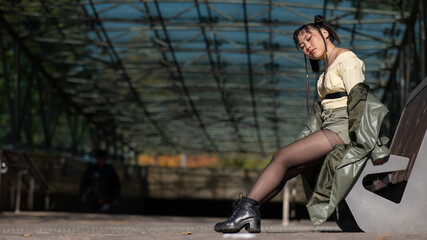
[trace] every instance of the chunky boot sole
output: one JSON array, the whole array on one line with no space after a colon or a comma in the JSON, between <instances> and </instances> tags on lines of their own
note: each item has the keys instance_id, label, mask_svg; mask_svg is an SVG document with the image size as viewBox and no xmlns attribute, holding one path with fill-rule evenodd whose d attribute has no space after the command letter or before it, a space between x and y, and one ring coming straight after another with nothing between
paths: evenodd
<instances>
[{"instance_id":1,"label":"chunky boot sole","mask_svg":"<svg viewBox=\"0 0 427 240\"><path fill-rule=\"evenodd\" d=\"M251 219L244 221L236 226L224 226L222 227L217 225L214 229L215 231L225 233L235 233L239 232L242 228L245 228L246 231L250 233L260 233L261 231L260 221L254 220L255 219Z\"/></svg>"},{"instance_id":2,"label":"chunky boot sole","mask_svg":"<svg viewBox=\"0 0 427 240\"><path fill-rule=\"evenodd\" d=\"M251 223L245 225L245 230L250 233L259 233L261 232L261 228L259 220L258 222L254 221L249 222Z\"/></svg>"}]
</instances>

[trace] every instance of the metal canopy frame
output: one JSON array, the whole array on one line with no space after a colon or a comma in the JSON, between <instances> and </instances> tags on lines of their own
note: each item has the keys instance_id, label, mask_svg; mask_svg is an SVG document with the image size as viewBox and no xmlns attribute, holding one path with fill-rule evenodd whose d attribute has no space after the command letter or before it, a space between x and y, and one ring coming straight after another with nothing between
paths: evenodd
<instances>
[{"instance_id":1,"label":"metal canopy frame","mask_svg":"<svg viewBox=\"0 0 427 240\"><path fill-rule=\"evenodd\" d=\"M70 128L72 149L77 151L82 132L91 130L97 142L108 141L116 148L124 148L141 153L179 153L186 152L227 154L236 153L270 154L278 148L293 141L308 117L305 111L305 68L303 54L296 49L291 36L297 27L312 20L315 14L324 14L343 40L341 46L353 50L366 64L366 81L379 98L386 98L395 65L412 9L426 1L374 1L370 0L348 1L325 1L321 3L311 0L296 1L250 0L91 0L87 1L67 0L50 0L28 1L23 0L18 3L14 1L5 1L0 4L0 21L3 28L2 47L3 60L7 60L2 69L5 92L12 92L8 99L13 141L29 145L21 136L24 129L16 116L28 116L28 109L20 99L24 99L20 89L37 89L32 79L46 83L45 88L39 84L38 97L40 117L46 115L44 110L49 104L42 100L49 95L46 89L51 88L61 99L62 107L49 109L58 115L66 111ZM425 14L414 19L424 26L414 31L414 37L425 33ZM46 146L50 147L53 133L45 130ZM422 77L415 74L406 82L419 82ZM318 76L310 74L310 84L314 87ZM413 51L422 43L415 40ZM33 77L21 77L18 73L27 71L24 75ZM43 128L49 129L46 117ZM79 115L83 122L72 118ZM315 99L316 93L311 92L311 98ZM12 50L14 57L7 56ZM13 85L16 90L7 89Z\"/></svg>"}]
</instances>

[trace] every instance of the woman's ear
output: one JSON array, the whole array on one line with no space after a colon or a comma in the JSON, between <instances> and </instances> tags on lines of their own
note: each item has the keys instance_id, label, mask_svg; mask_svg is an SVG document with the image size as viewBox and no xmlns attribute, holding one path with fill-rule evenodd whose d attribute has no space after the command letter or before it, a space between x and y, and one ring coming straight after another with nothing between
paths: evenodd
<instances>
[{"instance_id":1,"label":"woman's ear","mask_svg":"<svg viewBox=\"0 0 427 240\"><path fill-rule=\"evenodd\" d=\"M325 29L322 28L321 30L322 34L325 39L329 39L329 32Z\"/></svg>"}]
</instances>

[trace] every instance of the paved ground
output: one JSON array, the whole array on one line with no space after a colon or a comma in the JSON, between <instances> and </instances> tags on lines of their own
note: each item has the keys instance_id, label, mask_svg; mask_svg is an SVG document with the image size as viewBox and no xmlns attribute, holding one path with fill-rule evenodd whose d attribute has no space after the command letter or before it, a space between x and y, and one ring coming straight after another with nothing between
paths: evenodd
<instances>
[{"instance_id":1,"label":"paved ground","mask_svg":"<svg viewBox=\"0 0 427 240\"><path fill-rule=\"evenodd\" d=\"M288 226L282 226L281 220L262 220L262 234L248 234L244 230L238 234L221 234L213 231L213 224L224 219L208 218L199 218L164 216L109 215L101 214L86 214L55 212L21 212L20 214L8 213L0 213L0 239L41 239L46 240L55 239L138 239L147 240L151 239L172 240L192 240L241 239L284 240L288 239L309 240L344 240L348 239L355 240L410 240L427 239L427 234L394 234L372 233L342 233L334 223L329 222L316 229L312 228L308 220L291 222Z\"/></svg>"}]
</instances>

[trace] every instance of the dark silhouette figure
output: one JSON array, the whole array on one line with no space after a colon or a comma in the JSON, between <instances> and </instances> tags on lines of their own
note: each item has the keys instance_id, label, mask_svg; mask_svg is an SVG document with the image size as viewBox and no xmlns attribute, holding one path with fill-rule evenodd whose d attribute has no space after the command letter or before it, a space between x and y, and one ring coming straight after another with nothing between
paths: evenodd
<instances>
[{"instance_id":1,"label":"dark silhouette figure","mask_svg":"<svg viewBox=\"0 0 427 240\"><path fill-rule=\"evenodd\" d=\"M119 178L113 165L107 163L107 151L98 151L96 154L97 162L89 164L81 180L80 189L81 201L88 206L91 211L102 212L108 212L112 210L112 208L117 206L119 202L120 192L120 187L121 187Z\"/></svg>"}]
</instances>

